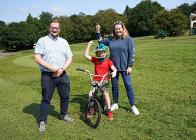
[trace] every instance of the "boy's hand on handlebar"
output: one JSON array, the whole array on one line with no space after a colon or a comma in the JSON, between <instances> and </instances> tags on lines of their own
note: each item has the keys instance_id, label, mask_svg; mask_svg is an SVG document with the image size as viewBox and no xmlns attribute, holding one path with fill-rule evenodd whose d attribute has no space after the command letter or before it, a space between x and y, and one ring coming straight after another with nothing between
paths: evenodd
<instances>
[{"instance_id":1,"label":"boy's hand on handlebar","mask_svg":"<svg viewBox=\"0 0 196 140\"><path fill-rule=\"evenodd\" d=\"M116 72L112 72L111 74L112 78L116 77Z\"/></svg>"}]
</instances>

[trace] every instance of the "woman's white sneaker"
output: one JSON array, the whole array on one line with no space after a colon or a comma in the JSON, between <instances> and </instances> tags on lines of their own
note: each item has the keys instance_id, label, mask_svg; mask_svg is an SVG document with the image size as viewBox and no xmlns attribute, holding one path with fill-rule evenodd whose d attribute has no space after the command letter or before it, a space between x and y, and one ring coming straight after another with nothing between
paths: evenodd
<instances>
[{"instance_id":1,"label":"woman's white sneaker","mask_svg":"<svg viewBox=\"0 0 196 140\"><path fill-rule=\"evenodd\" d=\"M119 108L119 107L117 103L114 103L113 105L112 103L111 110L112 111Z\"/></svg>"},{"instance_id":2,"label":"woman's white sneaker","mask_svg":"<svg viewBox=\"0 0 196 140\"><path fill-rule=\"evenodd\" d=\"M137 108L135 107L137 106L132 106L131 108L134 115L139 115L139 112Z\"/></svg>"}]
</instances>

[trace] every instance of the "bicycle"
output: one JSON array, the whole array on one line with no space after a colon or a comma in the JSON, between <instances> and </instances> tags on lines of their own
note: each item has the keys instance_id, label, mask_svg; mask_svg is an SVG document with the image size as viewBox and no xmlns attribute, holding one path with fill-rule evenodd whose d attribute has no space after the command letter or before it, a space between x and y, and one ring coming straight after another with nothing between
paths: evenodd
<instances>
[{"instance_id":1,"label":"bicycle","mask_svg":"<svg viewBox=\"0 0 196 140\"><path fill-rule=\"evenodd\" d=\"M103 85L102 84L106 76L111 76L108 74L103 75L105 76L95 75L90 72L90 71L83 69L77 68L76 70L88 73L92 84L93 89L92 90L92 96L90 96L90 97L85 108L85 112L84 119L87 124L93 128L97 128L97 127L99 124L101 119L101 115L104 111L106 107L104 98L101 92L100 93L100 89ZM93 77L96 76L102 77L101 81L99 83L95 83L93 80Z\"/></svg>"}]
</instances>

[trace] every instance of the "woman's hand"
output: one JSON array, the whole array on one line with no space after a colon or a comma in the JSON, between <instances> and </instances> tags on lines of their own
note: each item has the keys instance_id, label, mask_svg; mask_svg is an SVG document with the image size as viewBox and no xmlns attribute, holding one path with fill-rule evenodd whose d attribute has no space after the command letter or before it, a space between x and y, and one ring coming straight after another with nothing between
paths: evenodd
<instances>
[{"instance_id":1,"label":"woman's hand","mask_svg":"<svg viewBox=\"0 0 196 140\"><path fill-rule=\"evenodd\" d=\"M131 74L132 72L132 67L128 67L127 70L127 74Z\"/></svg>"}]
</instances>

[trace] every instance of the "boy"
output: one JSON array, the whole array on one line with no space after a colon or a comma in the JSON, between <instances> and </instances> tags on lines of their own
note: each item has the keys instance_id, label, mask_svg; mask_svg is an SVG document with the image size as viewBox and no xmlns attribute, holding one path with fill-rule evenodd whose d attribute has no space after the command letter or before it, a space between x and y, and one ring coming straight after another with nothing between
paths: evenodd
<instances>
[{"instance_id":1,"label":"boy","mask_svg":"<svg viewBox=\"0 0 196 140\"><path fill-rule=\"evenodd\" d=\"M110 69L112 70L112 77L115 77L117 71L113 64L111 60L107 59L106 58L106 46L103 44L98 45L95 50L96 56L98 57L93 57L89 55L89 52L91 45L92 47L93 41L90 41L87 46L84 53L85 58L93 63L94 63L95 69L95 75L98 75L103 76L108 73L109 73ZM112 121L113 119L113 115L111 110L111 106L109 94L108 89L108 82L109 78L107 75L104 79L101 89L103 95L106 103L107 111L107 115L109 120ZM103 77L94 77L94 79L95 83L99 83L102 78ZM89 96L92 96L92 91L90 91L89 94Z\"/></svg>"}]
</instances>

